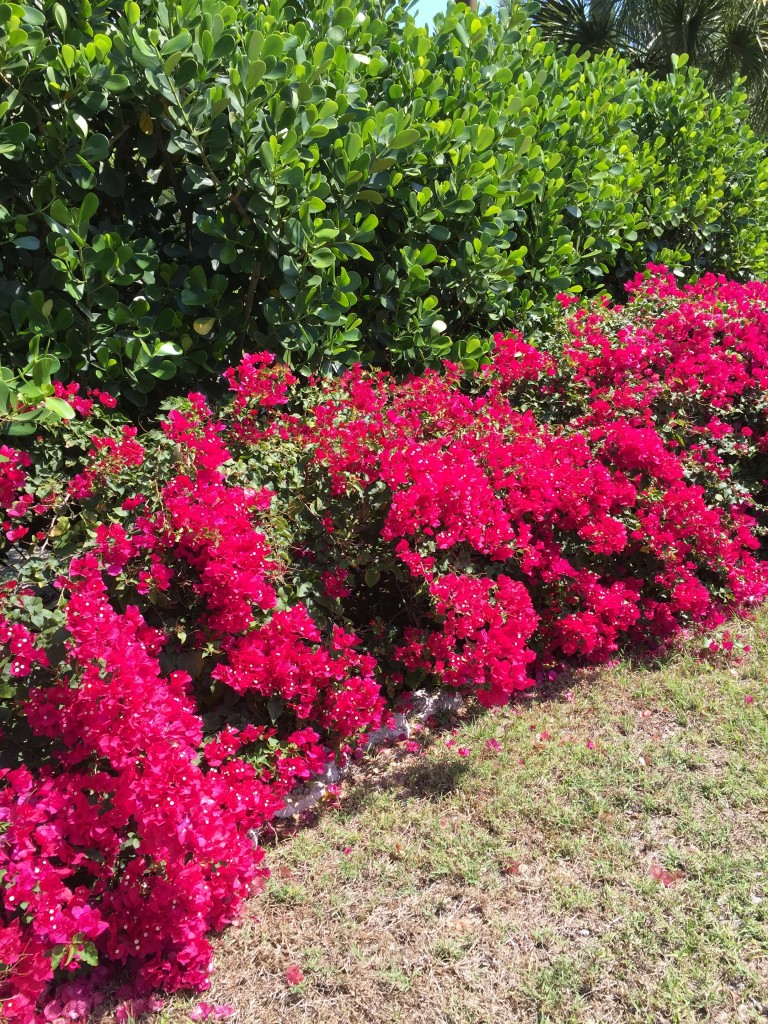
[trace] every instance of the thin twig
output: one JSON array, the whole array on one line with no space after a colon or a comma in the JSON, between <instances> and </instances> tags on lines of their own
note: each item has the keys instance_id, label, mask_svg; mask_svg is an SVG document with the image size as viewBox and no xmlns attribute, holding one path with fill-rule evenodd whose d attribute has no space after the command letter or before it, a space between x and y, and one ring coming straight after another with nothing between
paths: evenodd
<instances>
[{"instance_id":1,"label":"thin twig","mask_svg":"<svg viewBox=\"0 0 768 1024\"><path fill-rule=\"evenodd\" d=\"M256 288L261 275L261 265L258 261L252 270L245 299L244 308L244 325L240 335L240 343L243 343L247 334L248 324L251 317Z\"/></svg>"}]
</instances>

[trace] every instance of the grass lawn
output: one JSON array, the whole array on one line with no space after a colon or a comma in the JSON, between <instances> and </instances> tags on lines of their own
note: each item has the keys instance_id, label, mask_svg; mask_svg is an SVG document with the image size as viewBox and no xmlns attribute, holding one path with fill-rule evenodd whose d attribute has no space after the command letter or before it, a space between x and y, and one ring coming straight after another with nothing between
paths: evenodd
<instances>
[{"instance_id":1,"label":"grass lawn","mask_svg":"<svg viewBox=\"0 0 768 1024\"><path fill-rule=\"evenodd\" d=\"M657 668L622 662L612 669L577 674L556 692L522 699L514 706L451 723L459 732L431 734L421 755L398 748L380 751L349 783L341 805L269 852L273 877L241 926L219 937L211 1003L232 1003L235 1021L250 1024L429 1022L444 1024L653 1024L766 1021L768 1013L768 611L751 623L730 624L736 645L730 656L700 661L701 639ZM198 1000L171 999L158 1020L163 1024L185 1022ZM295 963L305 980L289 987L284 971Z\"/></svg>"}]
</instances>

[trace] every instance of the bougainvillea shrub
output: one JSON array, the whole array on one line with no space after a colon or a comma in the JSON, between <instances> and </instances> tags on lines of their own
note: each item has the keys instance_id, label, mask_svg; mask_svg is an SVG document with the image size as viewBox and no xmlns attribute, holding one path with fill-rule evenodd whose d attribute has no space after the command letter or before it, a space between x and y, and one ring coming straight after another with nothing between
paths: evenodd
<instances>
[{"instance_id":1,"label":"bougainvillea shrub","mask_svg":"<svg viewBox=\"0 0 768 1024\"><path fill-rule=\"evenodd\" d=\"M217 409L197 392L168 405L157 428L141 430L121 420L108 394L57 386L77 415L33 440L26 450L0 447L1 558L0 590L0 1018L17 1024L82 1016L109 975L119 970L137 994L207 985L211 951L207 935L230 922L267 873L259 838L296 784L353 753L387 714L387 699L421 684L454 687L486 706L505 702L563 663L604 662L624 644L658 648L685 627L720 623L729 608L768 596L768 570L760 557L768 472L768 287L709 277L682 290L662 267L634 280L627 305L566 308L561 338L538 347L514 333L495 337L493 360L470 378L453 365L402 380L354 367L339 378L300 381L267 353L251 354L225 374L231 398Z\"/></svg>"},{"instance_id":2,"label":"bougainvillea shrub","mask_svg":"<svg viewBox=\"0 0 768 1024\"><path fill-rule=\"evenodd\" d=\"M159 432L138 440L136 427L107 423L70 387L69 396L82 419L64 433L64 459L31 477L32 458L5 448L1 471L7 554L25 553L17 580L13 559L6 560L0 638L4 653L0 702L5 713L0 796L0 871L4 899L0 927L0 983L3 1019L30 1021L54 978L65 978L88 964L128 965L139 990L205 987L211 952L205 935L229 922L264 874L257 837L295 782L321 770L359 731L379 724L383 707L372 656L359 650L356 638L339 625L322 631L299 602L287 603L279 589L286 566L273 551L265 530L274 493L262 487L240 487L221 470L229 455L221 437L225 427L198 395L189 396L185 411L171 409Z\"/></svg>"},{"instance_id":3,"label":"bougainvillea shrub","mask_svg":"<svg viewBox=\"0 0 768 1024\"><path fill-rule=\"evenodd\" d=\"M685 453L687 477L705 487L713 500L727 508L739 504L756 513L765 524L768 468L768 310L766 285L756 282L741 284L710 275L682 291L673 275L657 267L656 273L638 278L627 286L632 300L626 307L599 309L582 307L570 321L566 354L583 418L577 422L586 426L602 425L620 416L657 431L668 447Z\"/></svg>"},{"instance_id":4,"label":"bougainvillea shrub","mask_svg":"<svg viewBox=\"0 0 768 1024\"><path fill-rule=\"evenodd\" d=\"M446 685L472 685L486 704L531 683L531 650L539 667L575 656L596 662L610 655L622 638L639 642L666 638L689 622L716 623L728 602L760 599L766 586L755 517L762 514L766 445L765 372L768 362L766 322L749 303L766 304L766 289L725 285L719 306L714 279L694 290L666 295L670 309L657 323L656 359L673 356L665 378L639 356L650 351L646 328L617 327L614 320L632 317L632 309L593 311L572 318L568 346L559 362L515 336L496 339L496 360L486 369L480 394L466 395L456 374L426 374L400 384L385 376L348 375L340 395L331 393L304 429L308 445L319 427L314 470L317 491L327 488L326 538L312 546L316 556L343 574L349 609L360 629L371 601L380 608L379 631L389 631L396 668L439 676ZM649 286L637 284L642 300L662 283L655 277ZM381 609L382 578L395 605ZM368 544L371 516L381 525ZM639 379L621 365L638 366Z\"/></svg>"}]
</instances>

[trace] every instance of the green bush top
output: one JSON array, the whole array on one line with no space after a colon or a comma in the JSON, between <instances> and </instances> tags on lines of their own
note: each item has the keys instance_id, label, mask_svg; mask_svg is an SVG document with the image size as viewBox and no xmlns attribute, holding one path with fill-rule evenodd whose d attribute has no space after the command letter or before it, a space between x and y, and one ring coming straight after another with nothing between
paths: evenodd
<instances>
[{"instance_id":1,"label":"green bush top","mask_svg":"<svg viewBox=\"0 0 768 1024\"><path fill-rule=\"evenodd\" d=\"M268 2L35 0L27 5L0 3L0 363L0 407L18 369L37 367L25 394L47 393L51 374L87 376L141 404L158 382L205 375L239 350L270 347L303 371L363 359L402 370L449 357L476 364L492 331L517 317L539 315L562 288L591 291L614 284L649 258L696 270L705 266L738 274L765 275L768 167L763 147L746 125L743 95L712 99L697 74L679 67L665 82L651 81L614 56L563 57L539 37L521 4L502 16L475 14L462 4L449 4L433 30L419 28L402 6L385 0L272 0Z\"/></svg>"}]
</instances>

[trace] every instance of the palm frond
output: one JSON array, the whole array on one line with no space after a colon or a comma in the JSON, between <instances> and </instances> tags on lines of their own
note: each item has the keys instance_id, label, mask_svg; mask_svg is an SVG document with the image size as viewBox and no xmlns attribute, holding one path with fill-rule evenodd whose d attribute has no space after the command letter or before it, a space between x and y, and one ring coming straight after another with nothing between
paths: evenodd
<instances>
[{"instance_id":1,"label":"palm frond","mask_svg":"<svg viewBox=\"0 0 768 1024\"><path fill-rule=\"evenodd\" d=\"M563 49L570 50L574 48L594 52L610 49L622 49L624 39L620 29L619 15L620 3L612 0L596 3L585 0L543 0L534 19L545 35L552 39Z\"/></svg>"}]
</instances>

